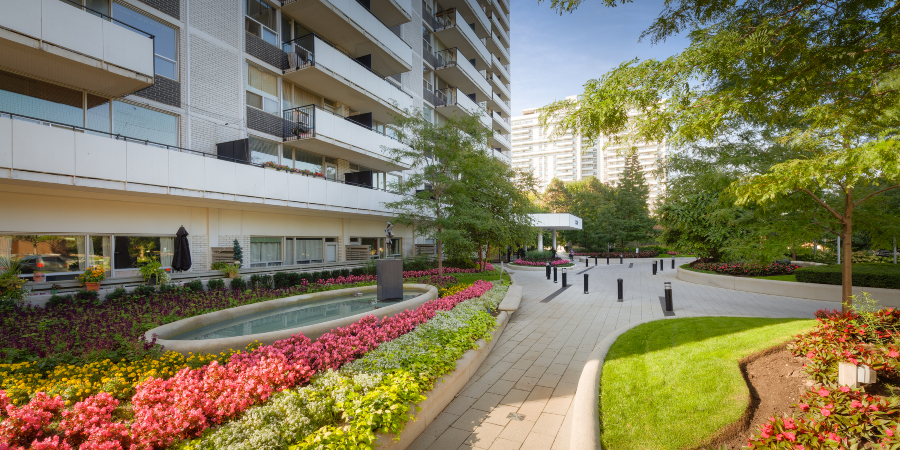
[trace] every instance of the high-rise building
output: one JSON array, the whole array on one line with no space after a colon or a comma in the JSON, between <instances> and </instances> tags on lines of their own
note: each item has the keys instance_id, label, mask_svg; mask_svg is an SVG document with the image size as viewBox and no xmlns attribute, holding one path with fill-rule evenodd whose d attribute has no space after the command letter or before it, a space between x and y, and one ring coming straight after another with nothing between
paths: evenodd
<instances>
[{"instance_id":1,"label":"high-rise building","mask_svg":"<svg viewBox=\"0 0 900 450\"><path fill-rule=\"evenodd\" d=\"M512 146L512 163L514 167L531 171L543 191L554 177L564 181L575 181L594 176L604 183L615 185L622 173L627 161L626 152L631 149L618 145L610 145L604 149L609 142L608 137L603 137L590 147L581 135L570 132L551 139L552 129L543 129L538 124L539 113L538 108L522 110L522 115L513 117ZM665 189L665 180L657 178L655 172L658 167L658 160L665 157L667 149L664 144L637 145L637 155L650 191L648 202L652 207ZM569 96L568 100L576 100L577 96Z\"/></svg>"},{"instance_id":2,"label":"high-rise building","mask_svg":"<svg viewBox=\"0 0 900 450\"><path fill-rule=\"evenodd\" d=\"M26 272L42 271L49 282L71 280L90 265L105 264L111 278L135 275L139 262L153 256L170 265L174 235L182 224L189 233L194 270L208 270L214 254L238 241L248 266L265 267L412 254L422 238L409 227L395 226L393 245L385 246L385 225L392 213L382 205L401 196L390 187L410 168L392 160L383 148L401 145L393 138L392 119L406 110L422 110L434 123L454 114L480 114L484 123L500 133L490 143L498 157L510 160L509 0L280 0L33 0L0 3L0 255L26 258Z\"/></svg>"}]
</instances>

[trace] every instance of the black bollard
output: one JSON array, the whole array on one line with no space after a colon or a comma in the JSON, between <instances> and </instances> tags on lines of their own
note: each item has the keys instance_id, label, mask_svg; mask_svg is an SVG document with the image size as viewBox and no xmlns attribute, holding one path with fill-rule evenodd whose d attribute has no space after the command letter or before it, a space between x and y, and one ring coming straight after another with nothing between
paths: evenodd
<instances>
[{"instance_id":1,"label":"black bollard","mask_svg":"<svg viewBox=\"0 0 900 450\"><path fill-rule=\"evenodd\" d=\"M588 267L589 262L589 258L587 257L586 256L585 263L585 267Z\"/></svg>"},{"instance_id":2,"label":"black bollard","mask_svg":"<svg viewBox=\"0 0 900 450\"><path fill-rule=\"evenodd\" d=\"M624 256L620 255L620 264L623 264L623 257Z\"/></svg>"},{"instance_id":3,"label":"black bollard","mask_svg":"<svg viewBox=\"0 0 900 450\"><path fill-rule=\"evenodd\" d=\"M553 282L556 283L557 283L557 268L555 265L553 268Z\"/></svg>"},{"instance_id":4,"label":"black bollard","mask_svg":"<svg viewBox=\"0 0 900 450\"><path fill-rule=\"evenodd\" d=\"M671 262L671 268L674 269L675 269L675 257L673 254Z\"/></svg>"},{"instance_id":5,"label":"black bollard","mask_svg":"<svg viewBox=\"0 0 900 450\"><path fill-rule=\"evenodd\" d=\"M562 286L563 288L567 287L567 270L568 269L564 268L562 270Z\"/></svg>"},{"instance_id":6,"label":"black bollard","mask_svg":"<svg viewBox=\"0 0 900 450\"><path fill-rule=\"evenodd\" d=\"M659 270L662 271L664 270L664 263L663 259L660 259L659 266Z\"/></svg>"},{"instance_id":7,"label":"black bollard","mask_svg":"<svg viewBox=\"0 0 900 450\"><path fill-rule=\"evenodd\" d=\"M551 276L551 267L549 261L546 266L546 276L547 280L550 280Z\"/></svg>"},{"instance_id":8,"label":"black bollard","mask_svg":"<svg viewBox=\"0 0 900 450\"><path fill-rule=\"evenodd\" d=\"M588 285L589 278L588 280L588 274L584 274L584 293L587 294L588 294L589 290Z\"/></svg>"},{"instance_id":9,"label":"black bollard","mask_svg":"<svg viewBox=\"0 0 900 450\"><path fill-rule=\"evenodd\" d=\"M595 266L597 266L598 262L598 257L596 256L594 256L595 262Z\"/></svg>"},{"instance_id":10,"label":"black bollard","mask_svg":"<svg viewBox=\"0 0 900 450\"><path fill-rule=\"evenodd\" d=\"M618 301L621 302L623 301L623 278L622 280L621 278L617 280L618 286Z\"/></svg>"},{"instance_id":11,"label":"black bollard","mask_svg":"<svg viewBox=\"0 0 900 450\"><path fill-rule=\"evenodd\" d=\"M653 275L657 275L657 263L654 261L652 264L652 269Z\"/></svg>"},{"instance_id":12,"label":"black bollard","mask_svg":"<svg viewBox=\"0 0 900 450\"><path fill-rule=\"evenodd\" d=\"M611 264L610 263L610 258L611 257L607 256L607 265Z\"/></svg>"},{"instance_id":13,"label":"black bollard","mask_svg":"<svg viewBox=\"0 0 900 450\"><path fill-rule=\"evenodd\" d=\"M665 311L669 312L673 312L673 304L672 293L671 282L664 282L665 302Z\"/></svg>"}]
</instances>

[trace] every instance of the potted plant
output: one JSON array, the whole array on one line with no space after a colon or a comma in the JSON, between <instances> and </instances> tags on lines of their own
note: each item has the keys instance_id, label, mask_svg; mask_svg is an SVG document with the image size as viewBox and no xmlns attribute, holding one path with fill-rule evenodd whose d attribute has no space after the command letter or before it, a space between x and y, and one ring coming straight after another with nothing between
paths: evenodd
<instances>
[{"instance_id":1,"label":"potted plant","mask_svg":"<svg viewBox=\"0 0 900 450\"><path fill-rule=\"evenodd\" d=\"M53 284L51 287L51 295L56 295L58 291L58 290L62 288L59 284Z\"/></svg>"},{"instance_id":2,"label":"potted plant","mask_svg":"<svg viewBox=\"0 0 900 450\"><path fill-rule=\"evenodd\" d=\"M105 270L103 266L93 266L87 268L84 273L78 276L77 278L87 291L98 291L101 283L105 276Z\"/></svg>"},{"instance_id":3,"label":"potted plant","mask_svg":"<svg viewBox=\"0 0 900 450\"><path fill-rule=\"evenodd\" d=\"M148 260L139 267L139 270L146 284L151 285L155 285L161 282L165 282L167 278L166 272L162 267L160 262L155 260Z\"/></svg>"},{"instance_id":4,"label":"potted plant","mask_svg":"<svg viewBox=\"0 0 900 450\"><path fill-rule=\"evenodd\" d=\"M18 259L4 257L0 257L0 308L5 303L10 302L17 304L24 301L26 293L24 286L27 280L18 276L22 273L22 265Z\"/></svg>"},{"instance_id":5,"label":"potted plant","mask_svg":"<svg viewBox=\"0 0 900 450\"><path fill-rule=\"evenodd\" d=\"M228 275L228 278L237 278L240 274L240 264L230 264L225 266L222 270Z\"/></svg>"}]
</instances>

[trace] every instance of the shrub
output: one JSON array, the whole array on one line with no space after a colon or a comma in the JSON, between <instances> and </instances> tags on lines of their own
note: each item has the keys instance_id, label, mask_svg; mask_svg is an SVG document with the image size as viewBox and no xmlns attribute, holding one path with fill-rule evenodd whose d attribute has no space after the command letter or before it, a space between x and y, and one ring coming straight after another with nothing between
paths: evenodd
<instances>
[{"instance_id":1,"label":"shrub","mask_svg":"<svg viewBox=\"0 0 900 450\"><path fill-rule=\"evenodd\" d=\"M554 255L554 252L549 250L548 251L538 250L531 250L526 252L524 258L520 258L526 261L536 261L534 262L546 261L552 259Z\"/></svg>"},{"instance_id":2,"label":"shrub","mask_svg":"<svg viewBox=\"0 0 900 450\"><path fill-rule=\"evenodd\" d=\"M433 268L437 266L436 262L431 259L428 255L416 255L415 257L409 258L405 258L403 261L403 271L416 271L427 270ZM361 276L365 273L360 273Z\"/></svg>"},{"instance_id":3,"label":"shrub","mask_svg":"<svg viewBox=\"0 0 900 450\"><path fill-rule=\"evenodd\" d=\"M211 265L211 270L224 270L228 263L219 261L221 262L216 262Z\"/></svg>"},{"instance_id":4,"label":"shrub","mask_svg":"<svg viewBox=\"0 0 900 450\"><path fill-rule=\"evenodd\" d=\"M332 271L327 270L323 270L321 274L321 279L325 279L326 280L330 278L334 278L334 276L332 273Z\"/></svg>"},{"instance_id":5,"label":"shrub","mask_svg":"<svg viewBox=\"0 0 900 450\"><path fill-rule=\"evenodd\" d=\"M300 273L294 272L290 272L287 277L288 283L287 287L291 287L301 285L303 279ZM349 275L349 270L348 272L348 277Z\"/></svg>"},{"instance_id":6,"label":"shrub","mask_svg":"<svg viewBox=\"0 0 900 450\"><path fill-rule=\"evenodd\" d=\"M365 275L365 268L361 267L356 267L358 268L352 268L350 272L352 276L360 276Z\"/></svg>"},{"instance_id":7,"label":"shrub","mask_svg":"<svg viewBox=\"0 0 900 450\"><path fill-rule=\"evenodd\" d=\"M249 283L249 287L253 289L272 289L274 285L274 278L272 275L264 274L255 274L250 277ZM287 288L287 285L283 286Z\"/></svg>"},{"instance_id":8,"label":"shrub","mask_svg":"<svg viewBox=\"0 0 900 450\"><path fill-rule=\"evenodd\" d=\"M202 281L198 279L199 280L195 280L188 282L190 283L185 284L185 288L195 292L202 292L203 290L203 285Z\"/></svg>"},{"instance_id":9,"label":"shrub","mask_svg":"<svg viewBox=\"0 0 900 450\"><path fill-rule=\"evenodd\" d=\"M62 295L56 294L58 295L52 295L45 306L50 308L55 307L66 304L71 303L73 299L73 295Z\"/></svg>"},{"instance_id":10,"label":"shrub","mask_svg":"<svg viewBox=\"0 0 900 450\"><path fill-rule=\"evenodd\" d=\"M242 291L247 289L248 287L248 283L244 280L242 278L238 277L239 278L232 278L230 284L230 288L233 290L238 290Z\"/></svg>"},{"instance_id":11,"label":"shrub","mask_svg":"<svg viewBox=\"0 0 900 450\"><path fill-rule=\"evenodd\" d=\"M345 268L340 270L340 276L347 277L351 275L350 273L350 269Z\"/></svg>"},{"instance_id":12,"label":"shrub","mask_svg":"<svg viewBox=\"0 0 900 450\"><path fill-rule=\"evenodd\" d=\"M170 293L177 292L179 288L173 284L167 283L165 283L158 286L158 293L162 294L166 293Z\"/></svg>"},{"instance_id":13,"label":"shrub","mask_svg":"<svg viewBox=\"0 0 900 450\"><path fill-rule=\"evenodd\" d=\"M134 289L131 293L132 296L143 297L152 295L156 293L156 286L142 285Z\"/></svg>"},{"instance_id":14,"label":"shrub","mask_svg":"<svg viewBox=\"0 0 900 450\"><path fill-rule=\"evenodd\" d=\"M854 264L852 270L853 286L893 289L900 289L900 265L886 264L858 265ZM842 285L842 270L840 265L825 265L800 268L795 273L798 281L803 282L822 284Z\"/></svg>"},{"instance_id":15,"label":"shrub","mask_svg":"<svg viewBox=\"0 0 900 450\"><path fill-rule=\"evenodd\" d=\"M273 276L273 283L276 289L284 288L288 286L288 281L289 273L285 272L276 272ZM253 280L253 277L251 277L251 284Z\"/></svg>"},{"instance_id":16,"label":"shrub","mask_svg":"<svg viewBox=\"0 0 900 450\"><path fill-rule=\"evenodd\" d=\"M445 263L446 267L451 267L463 269L473 269L477 267L476 262L472 258L464 257L462 258L458 258L448 259Z\"/></svg>"},{"instance_id":17,"label":"shrub","mask_svg":"<svg viewBox=\"0 0 900 450\"><path fill-rule=\"evenodd\" d=\"M220 290L225 288L225 283L223 279L211 279L207 284L207 288L209 291Z\"/></svg>"},{"instance_id":18,"label":"shrub","mask_svg":"<svg viewBox=\"0 0 900 450\"><path fill-rule=\"evenodd\" d=\"M322 278L322 272L316 271L311 274L311 278L310 282L315 282Z\"/></svg>"},{"instance_id":19,"label":"shrub","mask_svg":"<svg viewBox=\"0 0 900 450\"><path fill-rule=\"evenodd\" d=\"M112 292L106 295L106 299L107 301L124 299L128 294L127 290L123 287L118 287Z\"/></svg>"},{"instance_id":20,"label":"shrub","mask_svg":"<svg viewBox=\"0 0 900 450\"><path fill-rule=\"evenodd\" d=\"M707 263L695 261L689 265L694 269L710 271L721 274L739 276L764 276L787 275L793 274L800 266L790 264L776 263L763 264L753 263Z\"/></svg>"}]
</instances>

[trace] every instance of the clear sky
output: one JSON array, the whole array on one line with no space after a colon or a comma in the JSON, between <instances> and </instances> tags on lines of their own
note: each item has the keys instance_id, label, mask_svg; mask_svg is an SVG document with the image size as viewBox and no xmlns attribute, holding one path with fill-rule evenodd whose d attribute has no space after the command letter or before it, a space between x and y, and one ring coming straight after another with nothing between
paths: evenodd
<instances>
[{"instance_id":1,"label":"clear sky","mask_svg":"<svg viewBox=\"0 0 900 450\"><path fill-rule=\"evenodd\" d=\"M645 59L654 58L661 59L681 51L688 43L683 37L671 38L665 42L651 46L649 39L638 42L641 32L646 29L662 9L663 0L638 0L634 3L607 8L598 0L586 0L574 13L561 16L551 9L549 0L540 4L535 0L511 0L511 62L512 116L520 115L523 109L543 106L557 99L582 93L584 82L599 77L622 62L635 58Z\"/></svg>"}]
</instances>

